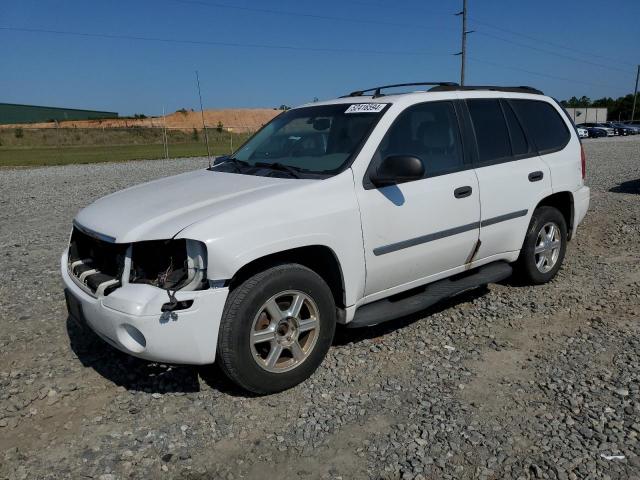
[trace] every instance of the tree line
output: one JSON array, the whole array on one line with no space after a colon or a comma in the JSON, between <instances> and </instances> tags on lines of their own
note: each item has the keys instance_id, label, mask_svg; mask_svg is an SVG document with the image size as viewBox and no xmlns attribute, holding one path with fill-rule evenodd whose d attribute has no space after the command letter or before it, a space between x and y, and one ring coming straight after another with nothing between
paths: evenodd
<instances>
[{"instance_id":1,"label":"tree line","mask_svg":"<svg viewBox=\"0 0 640 480\"><path fill-rule=\"evenodd\" d=\"M604 97L599 99L593 100L586 96L578 98L574 96L567 100L563 100L559 103L565 107L572 108L608 108L608 117L611 119L630 120L632 112L634 96L632 93L616 99L609 97ZM638 117L640 105L636 105L636 117Z\"/></svg>"}]
</instances>

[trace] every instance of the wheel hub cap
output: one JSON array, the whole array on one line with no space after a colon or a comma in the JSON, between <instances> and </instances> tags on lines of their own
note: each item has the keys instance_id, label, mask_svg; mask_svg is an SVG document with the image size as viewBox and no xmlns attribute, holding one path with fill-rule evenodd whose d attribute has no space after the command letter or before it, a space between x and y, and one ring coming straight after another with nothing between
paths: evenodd
<instances>
[{"instance_id":1,"label":"wheel hub cap","mask_svg":"<svg viewBox=\"0 0 640 480\"><path fill-rule=\"evenodd\" d=\"M289 317L285 319L280 321L276 329L276 336L275 338L277 343L284 347L290 347L294 342L298 340L298 320L294 317Z\"/></svg>"}]
</instances>

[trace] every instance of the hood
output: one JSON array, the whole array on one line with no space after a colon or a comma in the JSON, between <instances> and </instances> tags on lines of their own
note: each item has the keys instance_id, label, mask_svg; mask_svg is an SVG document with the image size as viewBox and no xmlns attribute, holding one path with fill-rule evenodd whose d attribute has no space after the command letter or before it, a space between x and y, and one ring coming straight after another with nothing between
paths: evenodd
<instances>
[{"instance_id":1,"label":"hood","mask_svg":"<svg viewBox=\"0 0 640 480\"><path fill-rule=\"evenodd\" d=\"M225 212L251 202L259 202L271 196L302 187L312 180L266 177L209 171L203 169L138 185L103 197L79 212L75 220L81 227L112 238L118 243L171 238L188 226L221 212Z\"/></svg>"}]
</instances>

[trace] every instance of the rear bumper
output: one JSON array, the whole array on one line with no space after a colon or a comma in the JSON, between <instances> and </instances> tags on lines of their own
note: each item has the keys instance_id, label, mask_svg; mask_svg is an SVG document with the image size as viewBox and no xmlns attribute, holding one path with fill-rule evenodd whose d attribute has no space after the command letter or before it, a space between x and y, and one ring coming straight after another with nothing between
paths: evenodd
<instances>
[{"instance_id":1,"label":"rear bumper","mask_svg":"<svg viewBox=\"0 0 640 480\"><path fill-rule=\"evenodd\" d=\"M223 310L228 293L228 288L209 289L200 291L177 292L175 297L179 300L193 300L192 307L174 312L161 312L161 306L169 300L165 291L149 285L135 284L127 284L105 297L93 297L79 287L70 276L67 269L67 252L61 258L61 271L70 315L80 322L85 324L111 345L124 352L137 357L153 361L181 364L212 364L215 359L218 331Z\"/></svg>"},{"instance_id":2,"label":"rear bumper","mask_svg":"<svg viewBox=\"0 0 640 480\"><path fill-rule=\"evenodd\" d=\"M578 226L583 220L586 214L589 207L590 199L590 188L586 186L583 186L573 193L574 201L574 216L573 235L575 235L576 230Z\"/></svg>"}]
</instances>

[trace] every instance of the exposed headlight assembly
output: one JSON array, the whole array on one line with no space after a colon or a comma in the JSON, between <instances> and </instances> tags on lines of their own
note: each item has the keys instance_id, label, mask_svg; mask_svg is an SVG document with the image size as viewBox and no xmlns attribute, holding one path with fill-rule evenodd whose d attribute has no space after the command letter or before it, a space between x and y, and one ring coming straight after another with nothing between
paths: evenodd
<instances>
[{"instance_id":1,"label":"exposed headlight assembly","mask_svg":"<svg viewBox=\"0 0 640 480\"><path fill-rule=\"evenodd\" d=\"M204 289L208 287L206 272L206 247L202 242L186 239L176 239L172 240L163 240L145 241L133 243L131 247L131 254L130 283L140 283L149 284L167 290L171 299L171 291L186 290L190 291Z\"/></svg>"}]
</instances>

